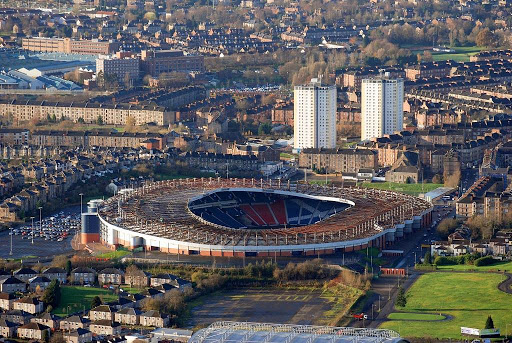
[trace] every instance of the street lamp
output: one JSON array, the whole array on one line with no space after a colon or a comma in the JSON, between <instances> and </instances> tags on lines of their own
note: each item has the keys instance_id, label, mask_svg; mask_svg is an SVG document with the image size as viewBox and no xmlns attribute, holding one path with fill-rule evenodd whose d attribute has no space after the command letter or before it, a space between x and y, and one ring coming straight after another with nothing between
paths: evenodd
<instances>
[{"instance_id":1,"label":"street lamp","mask_svg":"<svg viewBox=\"0 0 512 343\"><path fill-rule=\"evenodd\" d=\"M39 219L40 227L40 233L42 230L42 207L40 207L42 206L38 207L40 216L40 221Z\"/></svg>"},{"instance_id":2,"label":"street lamp","mask_svg":"<svg viewBox=\"0 0 512 343\"><path fill-rule=\"evenodd\" d=\"M83 199L83 195L84 195L83 193L79 193L80 199L80 212L82 216L83 208L83 203L82 205Z\"/></svg>"},{"instance_id":3,"label":"street lamp","mask_svg":"<svg viewBox=\"0 0 512 343\"><path fill-rule=\"evenodd\" d=\"M10 231L10 251L9 255L12 256L13 252L13 236L12 238L13 234L12 227L10 229L11 233Z\"/></svg>"},{"instance_id":4,"label":"street lamp","mask_svg":"<svg viewBox=\"0 0 512 343\"><path fill-rule=\"evenodd\" d=\"M31 218L32 224L32 236L31 234L32 238L31 236L32 246L34 243L34 219L35 217L32 216Z\"/></svg>"}]
</instances>

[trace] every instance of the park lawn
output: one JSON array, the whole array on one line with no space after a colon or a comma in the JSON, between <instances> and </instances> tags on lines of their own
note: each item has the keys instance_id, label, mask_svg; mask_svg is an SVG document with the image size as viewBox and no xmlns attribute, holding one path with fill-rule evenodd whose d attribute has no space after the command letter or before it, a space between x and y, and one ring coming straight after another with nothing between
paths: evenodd
<instances>
[{"instance_id":1,"label":"park lawn","mask_svg":"<svg viewBox=\"0 0 512 343\"><path fill-rule=\"evenodd\" d=\"M113 251L102 253L94 257L100 258L111 259L119 259L127 255L131 254L131 252L126 250L115 250L117 251Z\"/></svg>"},{"instance_id":2,"label":"park lawn","mask_svg":"<svg viewBox=\"0 0 512 343\"><path fill-rule=\"evenodd\" d=\"M143 292L148 288L143 288L131 287L127 285L126 285L121 286L121 287L123 291L132 294L138 294Z\"/></svg>"},{"instance_id":3,"label":"park lawn","mask_svg":"<svg viewBox=\"0 0 512 343\"><path fill-rule=\"evenodd\" d=\"M295 158L296 156L292 154L288 153L286 153L282 152L281 154L280 152L280 158L289 159Z\"/></svg>"},{"instance_id":4,"label":"park lawn","mask_svg":"<svg viewBox=\"0 0 512 343\"><path fill-rule=\"evenodd\" d=\"M447 317L441 316L438 314L416 313L398 312L394 312L396 313L391 313L388 317L388 319L399 320L413 320L432 321L445 319Z\"/></svg>"},{"instance_id":5,"label":"park lawn","mask_svg":"<svg viewBox=\"0 0 512 343\"><path fill-rule=\"evenodd\" d=\"M77 286L61 286L61 300L59 306L52 311L52 313L58 316L67 316L68 306L70 306L69 313L73 313L79 311L90 309L91 302L95 296L99 296L102 300L103 303L117 300L118 297L110 290L101 288Z\"/></svg>"},{"instance_id":6,"label":"park lawn","mask_svg":"<svg viewBox=\"0 0 512 343\"><path fill-rule=\"evenodd\" d=\"M498 271L503 272L501 271L512 272L512 261L504 261L502 262L498 262L491 265L484 266L464 265L449 265L437 266L437 270L444 270L465 271Z\"/></svg>"},{"instance_id":7,"label":"park lawn","mask_svg":"<svg viewBox=\"0 0 512 343\"><path fill-rule=\"evenodd\" d=\"M495 327L504 331L507 323L512 323L512 312L509 307L512 302L512 295L499 291L496 286L505 278L502 274L480 273L458 273L438 272L423 274L407 292L407 305L402 310L407 312L428 313L440 313L453 316L452 320L430 322L424 321L391 320L383 323L379 328L396 330L404 337L428 337L444 339L461 339L460 327L484 328L487 317L491 314Z\"/></svg>"},{"instance_id":8,"label":"park lawn","mask_svg":"<svg viewBox=\"0 0 512 343\"><path fill-rule=\"evenodd\" d=\"M470 60L470 57L485 49L481 47L472 46L468 47L454 47L455 53L433 53L432 56L434 61L453 60L459 62L466 62Z\"/></svg>"},{"instance_id":9,"label":"park lawn","mask_svg":"<svg viewBox=\"0 0 512 343\"><path fill-rule=\"evenodd\" d=\"M414 184L407 184L388 182L377 182L373 183L367 182L362 183L362 187L378 189L385 190L390 190L412 195L418 195L422 193L426 193L435 189L439 187L443 187L443 184L426 183L420 184L422 183Z\"/></svg>"}]
</instances>

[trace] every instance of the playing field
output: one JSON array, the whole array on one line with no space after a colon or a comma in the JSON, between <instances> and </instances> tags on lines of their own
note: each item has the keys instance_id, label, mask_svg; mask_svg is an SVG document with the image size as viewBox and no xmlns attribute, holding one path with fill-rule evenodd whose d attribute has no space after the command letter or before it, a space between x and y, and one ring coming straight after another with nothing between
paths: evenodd
<instances>
[{"instance_id":1,"label":"playing field","mask_svg":"<svg viewBox=\"0 0 512 343\"><path fill-rule=\"evenodd\" d=\"M201 302L192 307L188 324L189 327L207 326L213 322L225 320L240 321L296 324L311 325L331 325L343 316L346 312L360 296L361 291L350 289L335 294L329 290L315 289L250 288L225 291L203 297Z\"/></svg>"},{"instance_id":2,"label":"playing field","mask_svg":"<svg viewBox=\"0 0 512 343\"><path fill-rule=\"evenodd\" d=\"M499 291L496 286L504 279L504 275L488 273L455 273L439 272L425 274L420 277L410 289L407 294L407 305L402 311L420 313L441 314L449 316L446 320L436 321L391 320L383 323L380 327L395 330L405 337L423 337L461 339L460 327L484 328L487 317L491 315L494 321L495 326L505 332L507 323L512 323L512 312L510 308L512 301L512 295Z\"/></svg>"},{"instance_id":3,"label":"playing field","mask_svg":"<svg viewBox=\"0 0 512 343\"><path fill-rule=\"evenodd\" d=\"M434 61L453 60L459 62L465 62L470 61L470 57L484 49L480 47L454 47L455 52L449 53L433 53L432 56Z\"/></svg>"},{"instance_id":4,"label":"playing field","mask_svg":"<svg viewBox=\"0 0 512 343\"><path fill-rule=\"evenodd\" d=\"M117 250L115 251L106 252L95 256L96 257L100 258L115 259L119 259L127 255L131 254L131 252L126 250Z\"/></svg>"},{"instance_id":5,"label":"playing field","mask_svg":"<svg viewBox=\"0 0 512 343\"><path fill-rule=\"evenodd\" d=\"M388 319L399 320L416 320L429 321L442 320L446 318L446 317L438 314L418 313L414 313L404 312L406 313L398 312L394 312L396 313L391 313L388 317Z\"/></svg>"},{"instance_id":6,"label":"playing field","mask_svg":"<svg viewBox=\"0 0 512 343\"><path fill-rule=\"evenodd\" d=\"M378 189L386 190L390 190L404 193L412 195L418 195L422 193L426 193L439 187L443 187L443 185L441 184L426 183L422 184L407 184L388 182L380 182L370 183L366 182L362 183L362 187Z\"/></svg>"},{"instance_id":7,"label":"playing field","mask_svg":"<svg viewBox=\"0 0 512 343\"><path fill-rule=\"evenodd\" d=\"M118 297L109 290L100 288L76 286L61 286L61 300L59 306L52 311L53 314L60 316L65 316L69 313L73 313L78 311L90 309L91 302L94 297L98 296L102 299L103 303L115 300Z\"/></svg>"},{"instance_id":8,"label":"playing field","mask_svg":"<svg viewBox=\"0 0 512 343\"><path fill-rule=\"evenodd\" d=\"M479 267L472 265L453 265L437 266L437 270L443 270L466 271L501 271L512 272L512 262L508 261L500 262L491 265L485 266L479 266Z\"/></svg>"}]
</instances>

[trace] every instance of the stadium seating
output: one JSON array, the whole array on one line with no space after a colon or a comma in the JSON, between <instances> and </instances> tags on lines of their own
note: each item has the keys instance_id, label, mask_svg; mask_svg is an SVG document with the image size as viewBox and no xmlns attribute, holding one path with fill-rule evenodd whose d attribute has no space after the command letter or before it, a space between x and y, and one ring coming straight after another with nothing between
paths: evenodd
<instances>
[{"instance_id":1,"label":"stadium seating","mask_svg":"<svg viewBox=\"0 0 512 343\"><path fill-rule=\"evenodd\" d=\"M307 198L295 197L291 198L281 194L256 192L250 193L243 191L219 191L193 201L190 205L202 205L211 203L211 207L204 209L190 209L197 215L202 215L203 219L221 225L233 228L271 226L275 227L305 225L313 224L327 218L336 212L343 211L349 206L345 204Z\"/></svg>"},{"instance_id":2,"label":"stadium seating","mask_svg":"<svg viewBox=\"0 0 512 343\"><path fill-rule=\"evenodd\" d=\"M237 191L236 192L232 192L232 193L241 205L242 204L249 204L253 201L252 200L247 192Z\"/></svg>"},{"instance_id":3,"label":"stadium seating","mask_svg":"<svg viewBox=\"0 0 512 343\"><path fill-rule=\"evenodd\" d=\"M250 219L258 225L265 225L265 223L258 215L253 209L251 205L241 205L240 207L246 214Z\"/></svg>"},{"instance_id":4,"label":"stadium seating","mask_svg":"<svg viewBox=\"0 0 512 343\"><path fill-rule=\"evenodd\" d=\"M272 213L267 203L262 203L264 204L256 204L252 205L253 210L254 210L265 223L267 225L277 225L277 222L276 222Z\"/></svg>"},{"instance_id":5,"label":"stadium seating","mask_svg":"<svg viewBox=\"0 0 512 343\"><path fill-rule=\"evenodd\" d=\"M297 225L298 223L300 212L301 206L295 202L289 199L285 200L285 206L287 214L287 220L289 225Z\"/></svg>"},{"instance_id":6,"label":"stadium seating","mask_svg":"<svg viewBox=\"0 0 512 343\"><path fill-rule=\"evenodd\" d=\"M278 200L274 202L270 205L270 206L273 212L274 216L277 220L280 225L288 224L287 223L286 211L285 207L284 202L283 200Z\"/></svg>"}]
</instances>

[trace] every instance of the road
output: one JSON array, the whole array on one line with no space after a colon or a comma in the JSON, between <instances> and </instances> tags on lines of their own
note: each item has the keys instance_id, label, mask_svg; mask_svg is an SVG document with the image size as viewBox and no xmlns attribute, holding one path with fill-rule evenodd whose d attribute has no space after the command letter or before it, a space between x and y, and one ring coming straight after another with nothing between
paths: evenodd
<instances>
[{"instance_id":1,"label":"road","mask_svg":"<svg viewBox=\"0 0 512 343\"><path fill-rule=\"evenodd\" d=\"M467 169L463 170L461 175L460 190L458 191L462 192L459 194L463 194L478 178L478 169L476 168L470 168L472 169Z\"/></svg>"}]
</instances>

